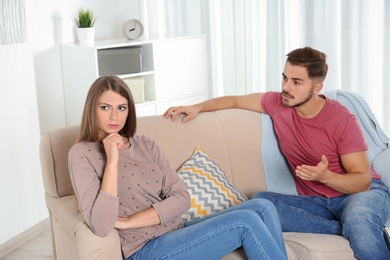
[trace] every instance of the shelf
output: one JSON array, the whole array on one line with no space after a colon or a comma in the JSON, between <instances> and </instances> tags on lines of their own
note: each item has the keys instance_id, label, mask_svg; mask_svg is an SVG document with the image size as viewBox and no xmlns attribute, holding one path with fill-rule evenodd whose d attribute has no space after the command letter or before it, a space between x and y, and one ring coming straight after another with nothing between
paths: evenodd
<instances>
[{"instance_id":1,"label":"shelf","mask_svg":"<svg viewBox=\"0 0 390 260\"><path fill-rule=\"evenodd\" d=\"M170 106L179 105L186 105L204 101L207 97L208 82L207 69L206 44L204 35L151 40L140 40L116 39L96 41L93 46L83 46L76 44L65 44L61 46L61 54L63 73L64 94L67 124L76 124L80 122L85 99L90 86L95 79L100 76L106 67L108 72L112 63L117 69L122 67L114 62L130 67L129 62L137 63L139 72L114 74L126 81L132 91L136 102L137 116L145 116L161 114ZM142 49L141 53L133 56L133 52L122 48L138 47ZM99 66L101 62L106 63L105 66ZM106 57L111 54L120 56ZM137 77L143 77L140 81Z\"/></svg>"},{"instance_id":2,"label":"shelf","mask_svg":"<svg viewBox=\"0 0 390 260\"><path fill-rule=\"evenodd\" d=\"M118 77L122 79L127 78L135 77L144 76L153 75L154 73L154 71L147 71L138 73L124 74L116 74Z\"/></svg>"}]
</instances>

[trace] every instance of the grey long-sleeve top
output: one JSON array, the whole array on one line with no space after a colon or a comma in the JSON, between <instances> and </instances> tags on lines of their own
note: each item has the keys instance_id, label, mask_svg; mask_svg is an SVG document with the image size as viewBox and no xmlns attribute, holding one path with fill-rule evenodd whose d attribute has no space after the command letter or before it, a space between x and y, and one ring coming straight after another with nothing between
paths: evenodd
<instances>
[{"instance_id":1,"label":"grey long-sleeve top","mask_svg":"<svg viewBox=\"0 0 390 260\"><path fill-rule=\"evenodd\" d=\"M185 184L178 176L160 147L151 139L142 135L137 135L129 138L130 148L119 151L118 175L118 198L100 190L106 162L106 157L103 145L98 142L84 142L75 144L71 149L69 155L69 168L71 180L79 203L80 210L85 222L94 233L99 236L107 236L112 229L118 216L126 217L145 209L152 207L156 210L160 218L161 224L148 227L134 229L118 230L121 240L122 251L126 258L140 249L146 242L167 232L183 228L183 222L181 215L190 208L190 197Z\"/></svg>"}]
</instances>

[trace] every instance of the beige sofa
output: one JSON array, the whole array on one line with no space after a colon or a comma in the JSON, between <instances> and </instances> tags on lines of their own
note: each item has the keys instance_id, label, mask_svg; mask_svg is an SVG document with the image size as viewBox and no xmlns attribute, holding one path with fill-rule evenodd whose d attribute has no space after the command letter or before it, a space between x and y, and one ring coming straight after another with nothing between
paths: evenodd
<instances>
[{"instance_id":1,"label":"beige sofa","mask_svg":"<svg viewBox=\"0 0 390 260\"><path fill-rule=\"evenodd\" d=\"M243 110L233 109L221 111L203 113L196 119L184 124L177 120L173 122L160 116L138 118L138 132L153 137L163 149L174 167L178 169L192 154L196 146L202 147L219 165L234 184L248 197L258 191L267 190L262 158L262 119L258 113ZM42 169L47 205L50 215L55 259L121 259L120 244L118 236L114 229L107 237L102 238L94 235L83 222L82 218L77 209L76 199L70 181L67 168L67 155L70 148L76 140L78 126L70 126L45 132L42 137L40 150ZM284 235L289 259L320 259L343 260L354 259L352 251L347 240L340 236L296 233L285 233ZM240 249L222 258L226 259L247 259Z\"/></svg>"}]
</instances>

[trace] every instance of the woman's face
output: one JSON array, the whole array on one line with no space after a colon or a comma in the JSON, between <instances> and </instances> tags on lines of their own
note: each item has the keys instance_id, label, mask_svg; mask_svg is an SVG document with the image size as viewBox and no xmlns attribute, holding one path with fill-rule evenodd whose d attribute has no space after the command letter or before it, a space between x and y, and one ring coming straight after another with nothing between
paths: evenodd
<instances>
[{"instance_id":1,"label":"woman's face","mask_svg":"<svg viewBox=\"0 0 390 260\"><path fill-rule=\"evenodd\" d=\"M113 91L109 90L102 93L98 100L97 109L96 113L99 130L99 139L102 140L108 135L112 133L118 133L124 126L126 122L128 114L128 102L126 98Z\"/></svg>"}]
</instances>

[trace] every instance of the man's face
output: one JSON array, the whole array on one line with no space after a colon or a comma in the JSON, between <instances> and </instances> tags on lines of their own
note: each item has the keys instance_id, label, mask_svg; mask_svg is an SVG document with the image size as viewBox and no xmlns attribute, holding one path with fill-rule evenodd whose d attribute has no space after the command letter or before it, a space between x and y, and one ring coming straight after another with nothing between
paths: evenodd
<instances>
[{"instance_id":1,"label":"man's face","mask_svg":"<svg viewBox=\"0 0 390 260\"><path fill-rule=\"evenodd\" d=\"M308 74L306 68L298 66L295 66L287 62L285 65L284 71L282 74L282 97L283 105L287 107L297 107L301 106L305 104L313 97L314 89L314 85L313 80L309 79Z\"/></svg>"}]
</instances>

